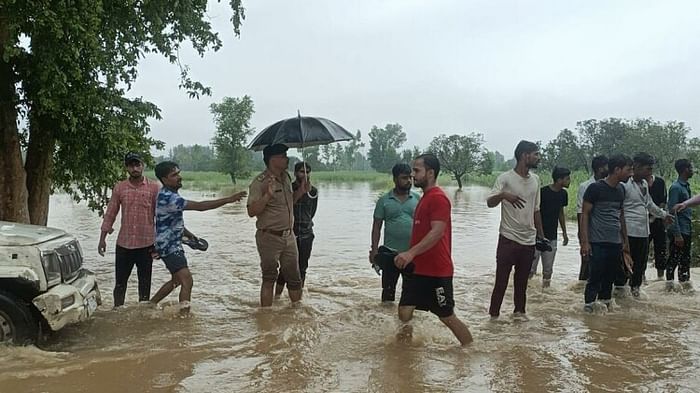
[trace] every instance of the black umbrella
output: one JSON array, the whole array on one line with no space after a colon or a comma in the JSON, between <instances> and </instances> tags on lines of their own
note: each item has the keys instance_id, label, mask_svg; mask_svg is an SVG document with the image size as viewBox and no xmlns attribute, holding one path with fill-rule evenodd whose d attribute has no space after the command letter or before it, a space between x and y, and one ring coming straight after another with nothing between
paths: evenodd
<instances>
[{"instance_id":1,"label":"black umbrella","mask_svg":"<svg viewBox=\"0 0 700 393\"><path fill-rule=\"evenodd\" d=\"M263 129L253 140L247 148L257 151L263 150L266 146L279 143L283 144L291 148L301 148L343 141L353 140L354 136L340 125L328 119L317 117L305 117L299 116L279 121Z\"/></svg>"}]
</instances>

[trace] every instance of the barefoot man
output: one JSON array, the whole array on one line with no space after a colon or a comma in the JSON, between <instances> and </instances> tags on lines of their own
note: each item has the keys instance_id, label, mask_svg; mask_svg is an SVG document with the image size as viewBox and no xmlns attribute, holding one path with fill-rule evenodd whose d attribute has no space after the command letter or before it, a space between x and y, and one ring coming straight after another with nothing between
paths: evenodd
<instances>
[{"instance_id":1,"label":"barefoot man","mask_svg":"<svg viewBox=\"0 0 700 393\"><path fill-rule=\"evenodd\" d=\"M150 301L154 304L158 303L174 290L177 286L181 286L179 297L181 311L189 312L193 279L187 263L182 245L182 237L197 241L197 237L184 227L183 210L190 210L204 211L214 209L229 203L237 202L246 196L246 192L239 192L228 197L201 202L186 200L177 193L182 186L179 165L171 161L165 161L156 165L155 170L156 177L161 181L163 187L158 194L156 208L156 231L155 248L172 276L158 291Z\"/></svg>"},{"instance_id":2,"label":"barefoot man","mask_svg":"<svg viewBox=\"0 0 700 393\"><path fill-rule=\"evenodd\" d=\"M412 170L415 185L423 190L423 196L418 203L415 211L410 246L408 250L397 255L395 259L395 266L401 271L412 263L414 267L412 273L405 274L398 311L400 320L405 323L411 320L415 309L432 312L450 329L463 346L473 341L470 331L464 323L454 315L453 282L454 267L451 255L451 202L437 183L440 167L440 161L433 154L424 154L415 158Z\"/></svg>"}]
</instances>

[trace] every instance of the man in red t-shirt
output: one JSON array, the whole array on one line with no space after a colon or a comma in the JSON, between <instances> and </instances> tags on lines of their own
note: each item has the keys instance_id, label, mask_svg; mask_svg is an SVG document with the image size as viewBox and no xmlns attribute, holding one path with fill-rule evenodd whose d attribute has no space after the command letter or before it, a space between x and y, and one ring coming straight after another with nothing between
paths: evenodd
<instances>
[{"instance_id":1,"label":"man in red t-shirt","mask_svg":"<svg viewBox=\"0 0 700 393\"><path fill-rule=\"evenodd\" d=\"M414 160L412 171L415 185L423 190L423 196L416 207L409 250L398 254L395 259L395 265L401 270L413 264L414 266L412 274L405 274L398 311L400 320L404 322L411 321L414 309L433 312L443 323L447 325L463 346L473 341L470 331L465 324L454 315L454 305L452 280L453 272L453 264L451 256L451 203L443 191L436 184L440 169L440 162L433 154L422 154Z\"/></svg>"}]
</instances>

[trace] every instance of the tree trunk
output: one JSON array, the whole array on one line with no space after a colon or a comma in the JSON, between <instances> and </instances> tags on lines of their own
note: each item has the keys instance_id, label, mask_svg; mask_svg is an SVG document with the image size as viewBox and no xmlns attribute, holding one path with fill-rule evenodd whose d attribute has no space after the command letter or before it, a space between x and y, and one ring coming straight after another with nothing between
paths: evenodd
<instances>
[{"instance_id":1,"label":"tree trunk","mask_svg":"<svg viewBox=\"0 0 700 393\"><path fill-rule=\"evenodd\" d=\"M30 135L25 166L26 176L26 186L29 194L28 201L28 206L31 223L37 225L46 225L48 216L49 206L49 199L51 191L51 179L53 167L53 155L56 143L53 133L54 122L47 118L38 116L32 119L30 126Z\"/></svg>"},{"instance_id":2,"label":"tree trunk","mask_svg":"<svg viewBox=\"0 0 700 393\"><path fill-rule=\"evenodd\" d=\"M462 190L462 174L455 174L455 180L457 181L458 185L458 189Z\"/></svg>"},{"instance_id":3,"label":"tree trunk","mask_svg":"<svg viewBox=\"0 0 700 393\"><path fill-rule=\"evenodd\" d=\"M0 18L0 220L28 223L29 219L27 200L27 192L25 181L26 175L23 167L17 123L17 97L15 89L15 77L11 64L4 61L5 53L5 47L10 45L9 33L6 23L6 18Z\"/></svg>"}]
</instances>

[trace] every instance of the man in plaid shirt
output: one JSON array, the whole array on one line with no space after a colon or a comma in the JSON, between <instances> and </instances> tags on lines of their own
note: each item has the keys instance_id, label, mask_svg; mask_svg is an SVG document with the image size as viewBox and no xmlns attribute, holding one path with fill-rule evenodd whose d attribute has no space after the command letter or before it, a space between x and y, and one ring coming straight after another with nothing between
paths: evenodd
<instances>
[{"instance_id":1,"label":"man in plaid shirt","mask_svg":"<svg viewBox=\"0 0 700 393\"><path fill-rule=\"evenodd\" d=\"M106 249L106 235L113 233L113 225L117 215L121 209L121 224L116 243L114 301L114 307L118 307L124 304L127 285L133 266L137 265L139 301L148 301L150 296L152 265L152 251L155 235L154 222L156 199L159 189L158 183L143 176L144 164L140 155L130 151L125 157L124 162L129 178L116 184L113 189L111 197L104 216L98 248L98 253L103 257Z\"/></svg>"}]
</instances>

